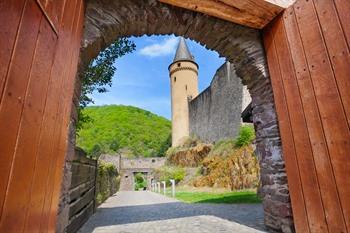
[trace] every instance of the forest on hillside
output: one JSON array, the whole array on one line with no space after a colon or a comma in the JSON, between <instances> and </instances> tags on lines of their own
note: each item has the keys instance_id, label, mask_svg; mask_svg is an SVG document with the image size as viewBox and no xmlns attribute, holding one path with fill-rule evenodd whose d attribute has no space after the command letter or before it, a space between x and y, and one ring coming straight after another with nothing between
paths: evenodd
<instances>
[{"instance_id":1,"label":"forest on hillside","mask_svg":"<svg viewBox=\"0 0 350 233\"><path fill-rule=\"evenodd\" d=\"M103 153L109 153L113 154L119 151L128 152L128 157L135 157L142 156L146 157L163 156L171 144L171 122L165 118L154 114L150 112L133 106L113 105L107 105L105 106L95 106L87 107L83 110L84 115L88 116L91 120L83 125L79 131L77 137L77 145L83 149L91 156L96 157Z\"/></svg>"}]
</instances>

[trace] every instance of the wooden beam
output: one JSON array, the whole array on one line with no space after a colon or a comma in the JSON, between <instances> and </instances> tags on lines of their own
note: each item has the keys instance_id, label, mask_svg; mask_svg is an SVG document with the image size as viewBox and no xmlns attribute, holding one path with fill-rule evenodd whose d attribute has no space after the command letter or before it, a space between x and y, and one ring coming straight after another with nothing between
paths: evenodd
<instances>
[{"instance_id":1,"label":"wooden beam","mask_svg":"<svg viewBox=\"0 0 350 233\"><path fill-rule=\"evenodd\" d=\"M158 0L161 2L202 13L222 19L242 25L258 29L261 29L267 25L276 16L289 6L295 1L293 0Z\"/></svg>"}]
</instances>

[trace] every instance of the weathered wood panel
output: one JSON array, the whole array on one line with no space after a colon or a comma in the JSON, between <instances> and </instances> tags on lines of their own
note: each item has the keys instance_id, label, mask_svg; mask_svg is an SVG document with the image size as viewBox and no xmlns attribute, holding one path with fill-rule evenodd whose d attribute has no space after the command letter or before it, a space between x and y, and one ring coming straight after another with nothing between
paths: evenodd
<instances>
[{"instance_id":1,"label":"weathered wood panel","mask_svg":"<svg viewBox=\"0 0 350 233\"><path fill-rule=\"evenodd\" d=\"M308 224L307 214L305 206L305 202L303 193L298 162L295 149L294 140L290 123L289 110L287 106L286 100L283 87L280 68L278 62L277 52L275 47L273 35L276 34L276 29L273 24L265 30L264 38L266 53L269 63L269 70L271 77L272 85L274 89L274 94L276 109L278 113L278 118L282 143L283 154L288 155L284 157L288 176L295 177L292 179L288 179L289 188L294 191L289 193L293 204L293 214L301 217L294 219L294 223L297 229L304 233L310 232Z\"/></svg>"},{"instance_id":2,"label":"weathered wood panel","mask_svg":"<svg viewBox=\"0 0 350 233\"><path fill-rule=\"evenodd\" d=\"M346 153L350 148L349 116L348 112L350 59L346 33L349 29L349 24L342 24L342 17L336 10L335 0L299 0L264 30L264 40L273 87L285 158L295 223L297 232L307 232L307 228L312 232L350 232L350 214L349 210L350 198L349 188L350 160ZM297 162L300 178L294 175L296 166L292 166L287 162L296 155L287 148L296 147ZM303 199L295 198L302 191ZM300 186L295 188L295 181L300 181ZM285 103L281 102L280 98L285 98ZM307 216L305 213L300 205L306 210Z\"/></svg>"},{"instance_id":3,"label":"weathered wood panel","mask_svg":"<svg viewBox=\"0 0 350 233\"><path fill-rule=\"evenodd\" d=\"M54 232L61 178L56 180L56 176L62 177L62 162L64 157L70 110L79 51L84 9L83 0L66 1L62 0L58 1L17 0L13 1L0 0L0 25L1 29L0 36L1 65L0 72L0 163L0 232Z\"/></svg>"},{"instance_id":4,"label":"weathered wood panel","mask_svg":"<svg viewBox=\"0 0 350 233\"><path fill-rule=\"evenodd\" d=\"M267 25L275 17L280 13L287 7L295 1L293 0L277 0L273 1L261 0L244 0L246 1L238 0L158 0L161 2L188 9L206 14L249 27L256 28L260 29Z\"/></svg>"},{"instance_id":5,"label":"weathered wood panel","mask_svg":"<svg viewBox=\"0 0 350 233\"><path fill-rule=\"evenodd\" d=\"M10 62L12 58L12 52L15 44L14 42L16 38L18 31L19 24L21 19L24 7L24 0L15 0L11 1L6 1L0 5L0 43L1 47L0 54L0 103L1 103L3 91ZM12 21L12 24L7 23Z\"/></svg>"},{"instance_id":6,"label":"weathered wood panel","mask_svg":"<svg viewBox=\"0 0 350 233\"><path fill-rule=\"evenodd\" d=\"M4 87L4 93L0 107L0 161L0 201L1 215L2 217L3 204L4 202L15 149L16 145L17 133L19 128L26 89L29 79L32 62L36 47L37 41L36 43L41 20L41 12L35 2L31 1L25 5L21 26L18 31L16 39L11 46L15 47L15 51L13 51L11 63L8 71L5 75L6 83ZM1 44L1 46L6 46L6 42L5 44Z\"/></svg>"},{"instance_id":7,"label":"weathered wood panel","mask_svg":"<svg viewBox=\"0 0 350 233\"><path fill-rule=\"evenodd\" d=\"M54 138L57 133L56 129L60 127L58 120L60 111L59 107L63 102L57 102L57 98L61 98L63 93L61 91L64 87L63 77L67 76L65 67L67 56L66 49L74 39L64 35L72 31L73 31L74 21L74 13L76 8L77 2L73 1L68 1L65 6L65 13L59 35L62 39L58 45L54 65L52 69L52 74L51 83L49 89L44 117L44 125L48 125L42 130L41 134L37 158L37 162L33 182L32 188L38 191L32 194L29 209L27 214L26 231L31 232L40 231L40 219L36 216L41 216L45 198L46 189L50 183L49 182L50 166L51 162L58 153L54 150Z\"/></svg>"}]
</instances>

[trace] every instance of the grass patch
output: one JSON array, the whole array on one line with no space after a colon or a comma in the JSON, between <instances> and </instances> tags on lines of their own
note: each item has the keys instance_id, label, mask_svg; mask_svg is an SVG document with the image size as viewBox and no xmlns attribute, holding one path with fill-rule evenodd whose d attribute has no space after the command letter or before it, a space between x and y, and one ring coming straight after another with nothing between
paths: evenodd
<instances>
[{"instance_id":1,"label":"grass patch","mask_svg":"<svg viewBox=\"0 0 350 233\"><path fill-rule=\"evenodd\" d=\"M246 204L261 203L262 200L257 196L256 192L252 191L227 192L221 193L198 192L187 192L179 191L181 192L176 192L176 197L177 199L187 203L216 203L239 204Z\"/></svg>"}]
</instances>

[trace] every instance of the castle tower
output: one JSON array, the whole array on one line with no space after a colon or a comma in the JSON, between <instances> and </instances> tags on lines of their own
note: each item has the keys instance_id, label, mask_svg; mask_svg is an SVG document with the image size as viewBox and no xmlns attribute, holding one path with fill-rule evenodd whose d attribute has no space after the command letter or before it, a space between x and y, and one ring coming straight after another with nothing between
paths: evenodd
<instances>
[{"instance_id":1,"label":"castle tower","mask_svg":"<svg viewBox=\"0 0 350 233\"><path fill-rule=\"evenodd\" d=\"M180 38L178 46L175 57L172 63L170 64L169 69L171 85L171 95L172 117L172 146L178 146L181 142L184 137L189 136L189 109L188 104L191 99L195 98L198 94L198 65L189 51L185 40L182 36Z\"/></svg>"}]
</instances>

